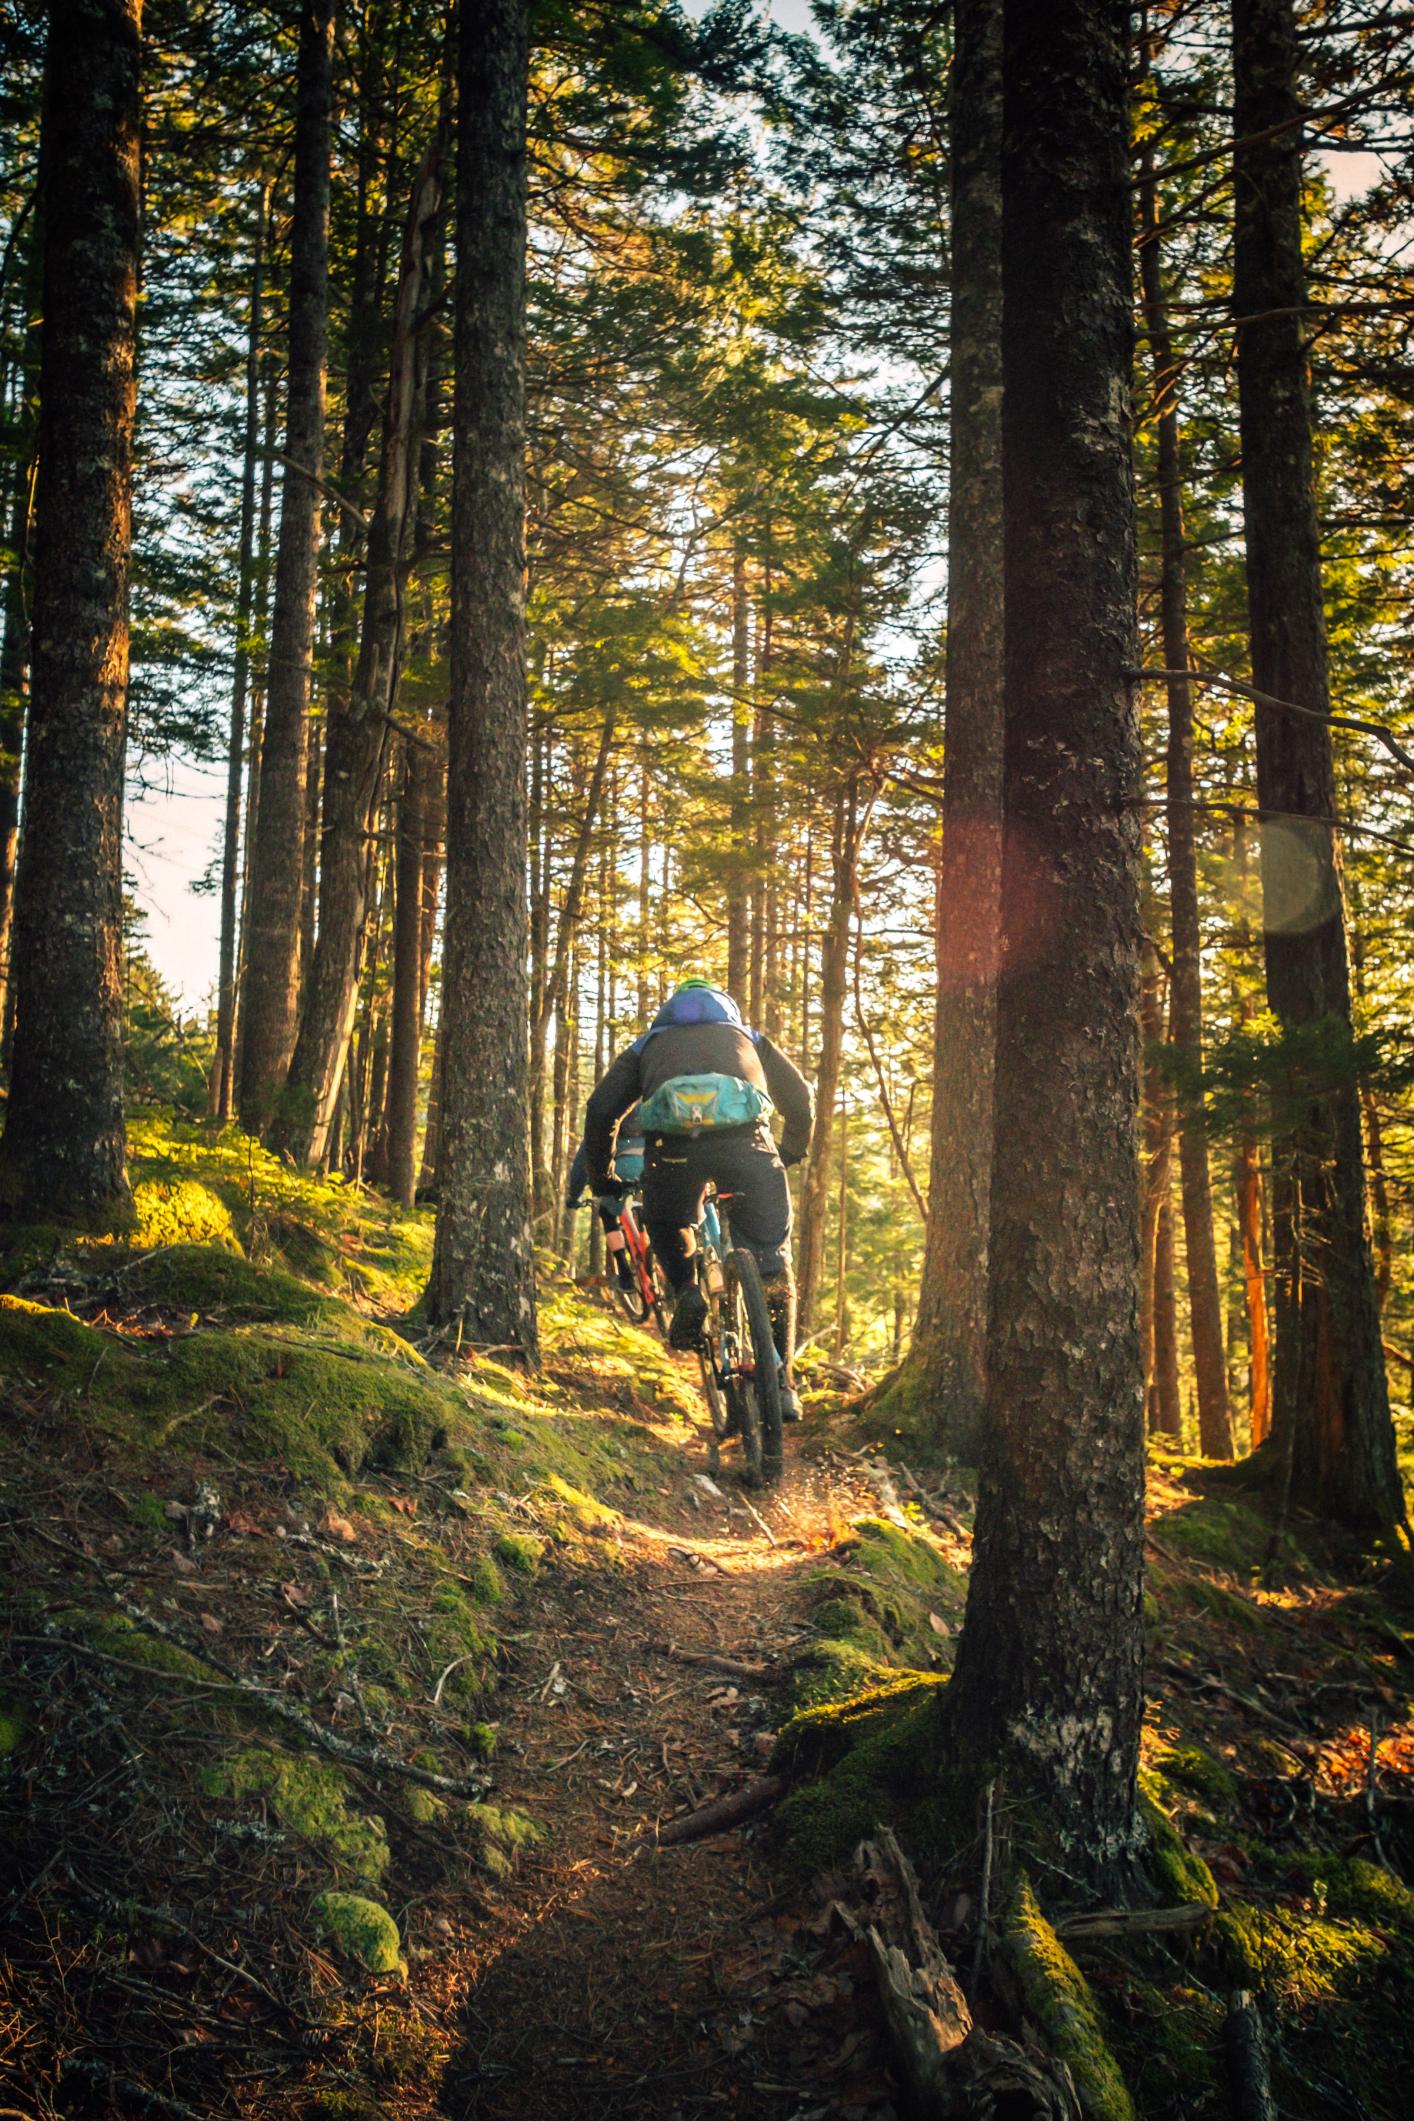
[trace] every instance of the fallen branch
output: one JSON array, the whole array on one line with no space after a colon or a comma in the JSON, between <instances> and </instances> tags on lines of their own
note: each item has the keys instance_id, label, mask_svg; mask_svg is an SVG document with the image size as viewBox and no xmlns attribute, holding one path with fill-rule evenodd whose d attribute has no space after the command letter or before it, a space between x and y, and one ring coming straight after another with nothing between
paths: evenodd
<instances>
[{"instance_id":1,"label":"fallen branch","mask_svg":"<svg viewBox=\"0 0 1414 2121\"><path fill-rule=\"evenodd\" d=\"M151 2090L120 2074L111 2065L96 2059L69 2056L59 2064L59 2082L84 2086L103 2095L112 2113L124 2112L161 2121L201 2121L196 2110L182 2102Z\"/></svg>"},{"instance_id":2,"label":"fallen branch","mask_svg":"<svg viewBox=\"0 0 1414 2121\"><path fill-rule=\"evenodd\" d=\"M659 1823L651 1833L640 1840L638 1847L657 1848L680 1845L727 1831L771 1808L785 1792L788 1783L784 1776L768 1775L759 1778L693 1812Z\"/></svg>"},{"instance_id":3,"label":"fallen branch","mask_svg":"<svg viewBox=\"0 0 1414 2121\"><path fill-rule=\"evenodd\" d=\"M684 1664L706 1668L731 1677L755 1682L775 1680L783 1676L779 1668L711 1653L686 1650L668 1640L651 1645L658 1652Z\"/></svg>"},{"instance_id":4,"label":"fallen branch","mask_svg":"<svg viewBox=\"0 0 1414 2121\"><path fill-rule=\"evenodd\" d=\"M476 1800L484 1796L491 1783L485 1775L463 1778L450 1777L403 1760L375 1741L362 1745L326 1727L304 1711L230 1667L204 1646L187 1643L181 1632L122 1597L114 1599L118 1607L140 1630L178 1649L195 1662L221 1674L225 1685L334 1759L376 1775L394 1775L446 1795ZM109 1654L92 1644L76 1643L56 1631L47 1639L84 1653L105 1657ZM142 1668L147 1676L193 1684L195 1674L166 1672L156 1666Z\"/></svg>"},{"instance_id":5,"label":"fallen branch","mask_svg":"<svg viewBox=\"0 0 1414 2121\"><path fill-rule=\"evenodd\" d=\"M1199 1929L1210 1919L1211 1911L1205 1904L1194 1902L1176 1906L1128 1910L1102 1909L1058 1919L1053 1925L1056 1935L1065 1942L1082 1941L1093 1938L1122 1937L1141 1934L1184 1934Z\"/></svg>"}]
</instances>

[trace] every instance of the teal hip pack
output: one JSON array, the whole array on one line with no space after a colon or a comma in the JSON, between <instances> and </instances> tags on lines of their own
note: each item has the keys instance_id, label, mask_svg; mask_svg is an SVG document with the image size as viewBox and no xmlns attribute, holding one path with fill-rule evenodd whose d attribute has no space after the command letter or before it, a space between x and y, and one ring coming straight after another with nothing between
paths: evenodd
<instances>
[{"instance_id":1,"label":"teal hip pack","mask_svg":"<svg viewBox=\"0 0 1414 2121\"><path fill-rule=\"evenodd\" d=\"M766 1092L734 1076L716 1073L671 1078L644 1100L640 1108L639 1125L645 1133L685 1136L751 1125L770 1116L774 1108Z\"/></svg>"}]
</instances>

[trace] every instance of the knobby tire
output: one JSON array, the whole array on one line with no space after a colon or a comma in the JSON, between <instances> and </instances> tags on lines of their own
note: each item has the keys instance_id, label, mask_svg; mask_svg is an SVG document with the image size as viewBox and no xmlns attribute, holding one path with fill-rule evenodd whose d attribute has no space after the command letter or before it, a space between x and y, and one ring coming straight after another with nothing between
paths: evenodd
<instances>
[{"instance_id":1,"label":"knobby tire","mask_svg":"<svg viewBox=\"0 0 1414 2121\"><path fill-rule=\"evenodd\" d=\"M780 1371L766 1296L757 1262L752 1254L738 1249L729 1254L725 1264L728 1297L745 1329L743 1337L752 1357L753 1376L741 1382L743 1443L749 1474L770 1484L780 1479L783 1466L783 1415L780 1391Z\"/></svg>"}]
</instances>

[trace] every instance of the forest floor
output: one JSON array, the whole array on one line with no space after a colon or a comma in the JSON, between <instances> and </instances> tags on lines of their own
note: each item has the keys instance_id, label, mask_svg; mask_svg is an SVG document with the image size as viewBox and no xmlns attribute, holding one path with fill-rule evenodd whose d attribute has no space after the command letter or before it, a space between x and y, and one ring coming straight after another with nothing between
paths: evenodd
<instances>
[{"instance_id":1,"label":"forest floor","mask_svg":"<svg viewBox=\"0 0 1414 2121\"><path fill-rule=\"evenodd\" d=\"M549 1291L543 1372L531 1381L484 1361L448 1376L418 1356L408 1310L426 1266L428 1222L295 1177L231 1139L156 1126L137 1143L140 1230L116 1250L21 1232L0 1262L0 1735L0 2112L32 2121L89 2115L362 2121L600 2116L884 2121L904 2110L864 1949L839 1909L861 1903L852 1850L891 1809L887 1790L824 1776L749 1823L676 1847L656 1833L780 1766L775 1734L795 1715L882 1688L915 1703L945 1675L962 1616L971 1519L967 1490L897 1431L817 1395L774 1494L708 1477L694 1372L579 1291ZM1087 2121L1205 2121L1231 2115L1223 2044L1234 1986L1259 1993L1280 2114L1396 2121L1414 2058L1414 1638L1394 1569L1330 1556L1298 1522L1278 1542L1252 1500L1187 1460L1152 1465L1146 1798L1188 1926L1171 1938L1077 1933L1084 1902L1054 1877L1046 1895L1118 2075L1071 2056ZM981 1826L926 1877L928 1909L951 1960L969 1979L977 1946ZM1022 2033L1026 2010L985 1990L985 2022Z\"/></svg>"}]
</instances>

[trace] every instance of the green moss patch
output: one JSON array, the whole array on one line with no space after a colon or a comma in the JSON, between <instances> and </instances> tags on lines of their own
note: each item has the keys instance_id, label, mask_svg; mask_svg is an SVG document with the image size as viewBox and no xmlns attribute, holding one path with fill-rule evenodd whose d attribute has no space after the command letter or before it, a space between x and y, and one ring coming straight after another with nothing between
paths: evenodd
<instances>
[{"instance_id":1,"label":"green moss patch","mask_svg":"<svg viewBox=\"0 0 1414 2121\"><path fill-rule=\"evenodd\" d=\"M545 1839L544 1829L526 1815L516 1810L484 1804L474 1804L466 1807L466 1816L478 1838L480 1867L490 1876L499 1880L512 1875L520 1857Z\"/></svg>"},{"instance_id":2,"label":"green moss patch","mask_svg":"<svg viewBox=\"0 0 1414 2121\"><path fill-rule=\"evenodd\" d=\"M1164 1789L1160 1779L1140 1772L1140 1809L1151 1840L1151 1862L1165 1899L1171 1904L1200 1904L1214 1910L1218 1904L1218 1891L1211 1873L1203 1859L1190 1851L1160 1801Z\"/></svg>"},{"instance_id":3,"label":"green moss patch","mask_svg":"<svg viewBox=\"0 0 1414 2121\"><path fill-rule=\"evenodd\" d=\"M939 1799L939 1725L935 1714L945 1682L941 1676L908 1673L849 1701L806 1710L782 1729L772 1759L773 1770L795 1776L811 1773L818 1778L791 1792L775 1814L784 1853L793 1867L812 1872L842 1860L876 1826L928 1808Z\"/></svg>"},{"instance_id":4,"label":"green moss patch","mask_svg":"<svg viewBox=\"0 0 1414 2121\"><path fill-rule=\"evenodd\" d=\"M406 1973L398 1927L392 1916L377 1902L349 1892L330 1890L317 1895L310 1911L317 1933L334 1943L336 1947L371 1974Z\"/></svg>"},{"instance_id":5,"label":"green moss patch","mask_svg":"<svg viewBox=\"0 0 1414 2121\"><path fill-rule=\"evenodd\" d=\"M1234 1774L1211 1754L1194 1744L1185 1743L1162 1751L1155 1757L1154 1767L1166 1781L1219 1807L1228 1807L1237 1803L1238 1783Z\"/></svg>"},{"instance_id":6,"label":"green moss patch","mask_svg":"<svg viewBox=\"0 0 1414 2121\"><path fill-rule=\"evenodd\" d=\"M338 1768L306 1756L288 1756L253 1746L205 1770L202 1781L210 1794L243 1803L262 1800L283 1826L303 1837L338 1870L369 1886L378 1885L391 1859L383 1820L349 1811L347 1779Z\"/></svg>"},{"instance_id":7,"label":"green moss patch","mask_svg":"<svg viewBox=\"0 0 1414 2121\"><path fill-rule=\"evenodd\" d=\"M1029 1883L1022 1876L1013 1890L998 1956L999 1967L1019 2009L1039 2027L1045 2048L1059 2057L1070 2070L1086 2121L1137 2121L1134 2104L1102 2029L1088 1983L1042 1914Z\"/></svg>"}]
</instances>

